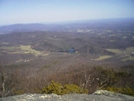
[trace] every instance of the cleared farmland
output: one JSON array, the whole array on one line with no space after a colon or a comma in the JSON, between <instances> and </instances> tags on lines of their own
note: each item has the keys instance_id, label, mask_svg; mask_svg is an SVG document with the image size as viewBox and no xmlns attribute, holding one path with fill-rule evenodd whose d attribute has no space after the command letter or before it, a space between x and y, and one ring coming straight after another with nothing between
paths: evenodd
<instances>
[{"instance_id":1,"label":"cleared farmland","mask_svg":"<svg viewBox=\"0 0 134 101\"><path fill-rule=\"evenodd\" d=\"M49 53L45 53L32 49L30 45L22 45L18 46L13 46L5 47L7 46L1 47L0 46L0 51L3 52L7 52L9 54L31 54L37 56L42 55L40 56L45 56L49 55Z\"/></svg>"},{"instance_id":2,"label":"cleared farmland","mask_svg":"<svg viewBox=\"0 0 134 101\"><path fill-rule=\"evenodd\" d=\"M102 56L98 57L100 58L92 59L93 60L99 61L107 59L113 57L109 55L104 55Z\"/></svg>"}]
</instances>

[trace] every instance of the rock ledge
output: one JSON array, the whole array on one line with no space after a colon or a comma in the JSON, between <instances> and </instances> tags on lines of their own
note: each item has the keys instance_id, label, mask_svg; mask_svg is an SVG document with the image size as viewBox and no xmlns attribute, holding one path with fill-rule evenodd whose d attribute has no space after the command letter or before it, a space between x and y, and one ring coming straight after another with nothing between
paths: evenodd
<instances>
[{"instance_id":1,"label":"rock ledge","mask_svg":"<svg viewBox=\"0 0 134 101\"><path fill-rule=\"evenodd\" d=\"M50 94L26 94L13 96L2 98L0 98L0 101L134 101L134 97L132 96L125 95L123 94L110 92L105 90L98 90L92 94L88 95L89 94L70 94L64 95L60 96L62 95Z\"/></svg>"}]
</instances>

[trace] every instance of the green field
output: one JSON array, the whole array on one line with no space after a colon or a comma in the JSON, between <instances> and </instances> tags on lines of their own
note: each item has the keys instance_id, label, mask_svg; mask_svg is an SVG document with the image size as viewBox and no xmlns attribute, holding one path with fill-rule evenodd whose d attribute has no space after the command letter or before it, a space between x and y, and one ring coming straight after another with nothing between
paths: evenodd
<instances>
[{"instance_id":1,"label":"green field","mask_svg":"<svg viewBox=\"0 0 134 101\"><path fill-rule=\"evenodd\" d=\"M132 60L133 62L134 58L134 57L131 56L132 52L134 52L134 47L129 47L127 48L125 49L127 50L122 51L118 49L105 49L107 50L114 53L118 54L119 56L124 55L126 57L124 57L120 60L125 61Z\"/></svg>"},{"instance_id":2,"label":"green field","mask_svg":"<svg viewBox=\"0 0 134 101\"><path fill-rule=\"evenodd\" d=\"M123 54L124 51L126 53L124 54L131 55L132 52L134 52L134 47L127 47L129 48L125 48L127 49L123 51L118 49L105 49L108 51L118 54Z\"/></svg>"},{"instance_id":3,"label":"green field","mask_svg":"<svg viewBox=\"0 0 134 101\"><path fill-rule=\"evenodd\" d=\"M115 42L115 40L109 40L109 42Z\"/></svg>"},{"instance_id":4,"label":"green field","mask_svg":"<svg viewBox=\"0 0 134 101\"><path fill-rule=\"evenodd\" d=\"M134 57L129 56L127 57L122 59L122 61L125 61L134 60Z\"/></svg>"},{"instance_id":5,"label":"green field","mask_svg":"<svg viewBox=\"0 0 134 101\"><path fill-rule=\"evenodd\" d=\"M134 52L134 47L129 47L125 50L126 54L132 54L130 53Z\"/></svg>"},{"instance_id":6,"label":"green field","mask_svg":"<svg viewBox=\"0 0 134 101\"><path fill-rule=\"evenodd\" d=\"M30 45L21 45L19 46L13 46L5 47L7 46L1 47L0 46L0 51L5 52L11 54L32 54L36 56L42 55L40 56L45 56L49 55L49 53L45 53L45 54L42 52L32 49Z\"/></svg>"},{"instance_id":7,"label":"green field","mask_svg":"<svg viewBox=\"0 0 134 101\"><path fill-rule=\"evenodd\" d=\"M15 52L20 50L19 47L15 46L7 46L9 47L5 46L1 46L3 47L0 47L0 50L4 52Z\"/></svg>"},{"instance_id":8,"label":"green field","mask_svg":"<svg viewBox=\"0 0 134 101\"><path fill-rule=\"evenodd\" d=\"M24 53L28 53L33 54L36 56L41 55L41 52L36 50L32 49L30 45L20 45L21 52L22 50Z\"/></svg>"},{"instance_id":9,"label":"green field","mask_svg":"<svg viewBox=\"0 0 134 101\"><path fill-rule=\"evenodd\" d=\"M121 37L124 39L125 39L128 37L126 36Z\"/></svg>"},{"instance_id":10,"label":"green field","mask_svg":"<svg viewBox=\"0 0 134 101\"><path fill-rule=\"evenodd\" d=\"M113 57L109 55L102 55L104 56L100 56L100 57L96 59L91 59L94 60L99 61L107 59Z\"/></svg>"},{"instance_id":11,"label":"green field","mask_svg":"<svg viewBox=\"0 0 134 101\"><path fill-rule=\"evenodd\" d=\"M122 54L124 52L118 49L106 49L107 51L112 52L118 54Z\"/></svg>"}]
</instances>

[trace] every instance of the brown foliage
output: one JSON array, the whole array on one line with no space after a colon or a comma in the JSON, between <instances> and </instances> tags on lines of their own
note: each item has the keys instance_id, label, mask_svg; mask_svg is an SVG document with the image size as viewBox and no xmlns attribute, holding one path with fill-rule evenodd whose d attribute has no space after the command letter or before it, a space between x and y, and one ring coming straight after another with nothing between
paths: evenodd
<instances>
[{"instance_id":1,"label":"brown foliage","mask_svg":"<svg viewBox=\"0 0 134 101\"><path fill-rule=\"evenodd\" d=\"M77 64L73 66L70 66L67 71L63 71L57 70L53 71L53 74L49 74L42 71L36 73L29 69L20 68L16 69L11 69L1 68L2 73L1 71L0 78L1 76L0 87L1 87L0 92L3 92L2 86L3 82L2 77L4 77L5 81L5 90L2 96L6 96L18 94L29 93L41 93L43 87L44 88L46 86L53 80L62 84L62 85L69 84L73 84L77 85L83 89L88 89L89 91L89 93L91 93L98 89L105 89L109 87L129 87L133 89L134 88L133 83L134 85L133 79L134 75L128 72L122 71L117 71L109 67L103 67L99 66L95 67L92 67L88 65L82 64Z\"/></svg>"}]
</instances>

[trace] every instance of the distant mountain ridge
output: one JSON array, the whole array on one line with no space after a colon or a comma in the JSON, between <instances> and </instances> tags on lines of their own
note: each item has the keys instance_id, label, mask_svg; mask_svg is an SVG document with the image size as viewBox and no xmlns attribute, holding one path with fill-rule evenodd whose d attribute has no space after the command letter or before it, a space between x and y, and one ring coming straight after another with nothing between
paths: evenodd
<instances>
[{"instance_id":1,"label":"distant mountain ridge","mask_svg":"<svg viewBox=\"0 0 134 101\"><path fill-rule=\"evenodd\" d=\"M124 26L131 29L133 28L134 30L134 18L131 18L127 19L111 19L95 20L88 20L78 21L62 23L48 24L38 23L22 24L15 24L3 26L0 26L0 34L5 34L13 32L23 32L38 31L67 31L74 29L84 29L88 27L88 28L93 29L99 28L103 29L107 27L108 28L115 28L116 30L117 26L119 26L123 24L123 28ZM109 24L110 22L110 26ZM116 28L115 26L116 24Z\"/></svg>"},{"instance_id":2,"label":"distant mountain ridge","mask_svg":"<svg viewBox=\"0 0 134 101\"><path fill-rule=\"evenodd\" d=\"M0 27L0 34L3 34L12 32L16 31L14 32L23 32L36 31L47 31L45 30L50 29L50 25L41 24L37 24L35 23L33 24L16 24L4 26ZM55 25L51 25L51 30L52 28L52 27Z\"/></svg>"}]
</instances>

